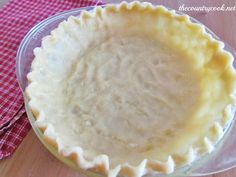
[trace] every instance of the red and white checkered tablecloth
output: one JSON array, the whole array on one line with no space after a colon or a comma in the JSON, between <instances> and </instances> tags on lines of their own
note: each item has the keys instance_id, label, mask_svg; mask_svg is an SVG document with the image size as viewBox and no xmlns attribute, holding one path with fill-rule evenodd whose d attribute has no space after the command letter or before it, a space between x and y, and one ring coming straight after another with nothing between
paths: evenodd
<instances>
[{"instance_id":1,"label":"red and white checkered tablecloth","mask_svg":"<svg viewBox=\"0 0 236 177\"><path fill-rule=\"evenodd\" d=\"M16 79L15 70L15 59L18 47L21 41L28 31L35 25L44 19L56 13L74 8L93 5L101 5L100 0L10 0L0 11L0 160L12 154L21 142L29 130L31 128L27 118L23 102L23 98Z\"/></svg>"}]
</instances>

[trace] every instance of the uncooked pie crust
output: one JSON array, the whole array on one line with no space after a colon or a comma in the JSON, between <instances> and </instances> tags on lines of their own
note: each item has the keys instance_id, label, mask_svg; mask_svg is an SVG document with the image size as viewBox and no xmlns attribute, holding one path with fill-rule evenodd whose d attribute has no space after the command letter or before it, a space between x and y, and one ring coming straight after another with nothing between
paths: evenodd
<instances>
[{"instance_id":1,"label":"uncooked pie crust","mask_svg":"<svg viewBox=\"0 0 236 177\"><path fill-rule=\"evenodd\" d=\"M159 173L172 173L176 167L191 163L205 153L213 150L215 145L224 133L223 129L232 119L232 106L235 102L233 95L235 88L235 71L232 66L233 60L232 55L223 49L224 44L214 39L207 33L202 25L190 22L189 17L185 15L178 15L162 6L154 6L149 3L141 3L137 2L123 3L116 5L108 5L104 8L96 7L90 12L83 11L79 17L71 17L66 21L62 22L50 35L43 38L41 47L34 50L35 58L32 63L32 68L28 76L29 83L26 92L30 100L29 105L36 119L36 124L43 132L47 142L55 145L62 156L70 158L75 161L80 168L94 171L108 175L109 177L122 176L138 177L146 174Z\"/></svg>"}]
</instances>

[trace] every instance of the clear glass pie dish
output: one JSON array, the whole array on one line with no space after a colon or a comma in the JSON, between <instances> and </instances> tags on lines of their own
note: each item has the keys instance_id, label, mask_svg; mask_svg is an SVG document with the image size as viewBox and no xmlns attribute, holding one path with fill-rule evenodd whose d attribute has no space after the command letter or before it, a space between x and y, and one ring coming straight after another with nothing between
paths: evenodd
<instances>
[{"instance_id":1,"label":"clear glass pie dish","mask_svg":"<svg viewBox=\"0 0 236 177\"><path fill-rule=\"evenodd\" d=\"M41 45L41 41L44 36L49 35L52 30L57 27L59 23L67 19L70 15L78 16L82 10L91 10L95 7L86 7L84 8L74 9L69 11L63 12L49 18L43 21L31 29L25 37L22 42L18 50L16 60L16 67L17 77L19 84L24 96L25 105L27 112L28 117L33 128L36 134L41 141L50 152L64 163L75 169L79 170L76 164L72 161L59 155L56 148L48 144L44 141L42 132L34 125L35 120L30 109L28 105L28 100L24 92L27 85L27 80L26 76L30 69L31 63L34 57L33 53L33 49ZM200 159L196 161L190 165L187 165L177 169L175 172L169 175L161 174L157 176L194 176L205 175L215 173L229 169L236 165L236 154L233 150L234 145L236 145L236 141L234 135L234 131L236 131L236 127L233 120L232 123L224 129L225 133L224 137L221 140L216 146L216 148L211 154L207 154ZM213 32L206 28L206 31L211 34L214 38L219 39ZM224 48L233 54L235 54L233 50L228 45ZM90 176L98 175L92 172L86 171L85 173ZM197 23L201 23L193 18L191 18L191 21ZM182 14L178 12L176 13Z\"/></svg>"}]
</instances>

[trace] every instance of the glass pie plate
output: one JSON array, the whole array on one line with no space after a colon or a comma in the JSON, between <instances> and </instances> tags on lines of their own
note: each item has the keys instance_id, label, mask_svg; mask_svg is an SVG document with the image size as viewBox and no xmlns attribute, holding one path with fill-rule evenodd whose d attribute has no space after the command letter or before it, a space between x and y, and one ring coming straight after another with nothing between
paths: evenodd
<instances>
[{"instance_id":1,"label":"glass pie plate","mask_svg":"<svg viewBox=\"0 0 236 177\"><path fill-rule=\"evenodd\" d=\"M16 71L18 82L24 96L24 100L28 118L32 126L34 131L40 140L49 151L56 157L61 161L71 167L89 176L102 176L89 171L84 171L78 168L76 164L72 161L59 155L56 148L48 144L44 141L42 132L35 126L35 120L30 109L28 105L28 100L24 92L27 85L27 81L26 74L30 71L31 63L34 57L33 53L33 49L37 47L41 46L41 41L44 36L49 35L52 30L58 26L58 24L72 15L74 16L78 16L82 10L93 10L94 6L87 7L81 8L71 10L56 14L41 22L32 28L25 37L22 41L19 47L16 59ZM177 168L174 173L168 175L164 174L157 174L154 176L179 176L200 176L207 175L220 172L227 170L236 166L236 152L233 147L236 147L236 125L234 120L224 129L225 133L224 137L218 142L215 149L212 153L204 155L198 160L189 165ZM232 53L235 59L236 57L235 51L229 46L225 43L225 49ZM206 27L205 27L207 32L211 34L214 38L219 39L215 34ZM201 23L194 18L190 17L191 21L197 23ZM183 14L180 12L176 11L177 14Z\"/></svg>"}]
</instances>

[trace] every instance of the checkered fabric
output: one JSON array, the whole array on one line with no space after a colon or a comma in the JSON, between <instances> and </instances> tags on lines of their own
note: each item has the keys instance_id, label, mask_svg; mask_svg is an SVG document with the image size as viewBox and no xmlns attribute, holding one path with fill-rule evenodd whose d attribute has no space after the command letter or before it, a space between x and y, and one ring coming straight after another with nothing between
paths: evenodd
<instances>
[{"instance_id":1,"label":"checkered fabric","mask_svg":"<svg viewBox=\"0 0 236 177\"><path fill-rule=\"evenodd\" d=\"M21 41L28 31L35 25L44 19L56 13L74 8L93 5L101 5L100 0L10 0L0 11L0 160L12 154L26 135L30 128L30 125L27 118L23 102L23 98L16 79L15 70L15 59L18 47Z\"/></svg>"}]
</instances>

